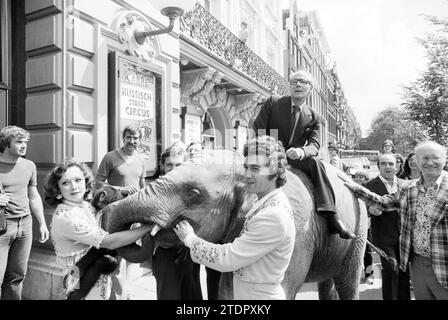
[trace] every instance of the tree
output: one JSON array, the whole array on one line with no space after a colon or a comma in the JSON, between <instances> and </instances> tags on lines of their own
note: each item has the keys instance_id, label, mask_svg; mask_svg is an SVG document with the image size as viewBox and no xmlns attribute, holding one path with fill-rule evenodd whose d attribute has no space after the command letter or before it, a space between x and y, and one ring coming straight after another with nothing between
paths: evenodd
<instances>
[{"instance_id":1,"label":"tree","mask_svg":"<svg viewBox=\"0 0 448 320\"><path fill-rule=\"evenodd\" d=\"M425 139L426 137L425 133L420 124L410 119L408 112L402 108L396 107L388 107L388 108L378 113L372 122L368 137L362 139L359 144L359 149L380 150L381 152L383 143L386 139L390 139L394 142L395 148L395 152L406 155L412 151L417 143Z\"/></svg>"},{"instance_id":2,"label":"tree","mask_svg":"<svg viewBox=\"0 0 448 320\"><path fill-rule=\"evenodd\" d=\"M410 119L414 120L426 128L428 136L433 140L443 144L448 143L448 18L442 19L432 16L425 17L432 23L440 28L437 32L430 34L420 42L426 50L428 61L427 68L416 81L412 83L409 87L405 87L403 107L408 111Z\"/></svg>"}]
</instances>

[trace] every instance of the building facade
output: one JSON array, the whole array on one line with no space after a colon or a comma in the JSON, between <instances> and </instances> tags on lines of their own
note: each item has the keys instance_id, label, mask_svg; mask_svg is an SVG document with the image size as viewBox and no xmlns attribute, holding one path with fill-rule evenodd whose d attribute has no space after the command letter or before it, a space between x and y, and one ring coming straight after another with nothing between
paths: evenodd
<instances>
[{"instance_id":1,"label":"building facade","mask_svg":"<svg viewBox=\"0 0 448 320\"><path fill-rule=\"evenodd\" d=\"M248 137L248 129L259 110L261 102L272 94L288 94L288 83L278 71L283 70L283 62L275 56L282 46L274 12L279 10L277 4L267 1L200 1L178 18L172 31L141 39L135 34L162 29L168 24L168 18L160 13L161 6L170 1L142 0L0 0L0 32L1 51L0 62L0 125L21 125L31 133L27 157L36 163L38 170L38 188L41 194L45 178L54 165L69 157L87 163L95 173L103 156L109 151L120 146L123 127L132 122L140 123L142 142L139 148L145 158L148 179L156 173L161 151L179 139L187 143L197 140L203 141L207 148L222 148L240 150ZM62 299L62 279L64 272L56 263L51 240L42 245L36 241L33 246L23 295L25 299ZM238 31L242 20L248 24L247 39ZM45 217L49 226L53 213L52 209L45 207ZM269 45L259 44L267 37L271 40ZM228 11L228 3L234 11Z\"/></svg>"},{"instance_id":2,"label":"building facade","mask_svg":"<svg viewBox=\"0 0 448 320\"><path fill-rule=\"evenodd\" d=\"M281 22L278 4L269 1L233 0L226 1L210 0L198 3L193 11L183 16L180 22L180 63L181 85L181 112L183 136L173 138L180 138L188 144L192 140L202 140L207 147L241 150L248 136L247 132L259 109L259 104L273 94L286 94L288 90L288 82L280 75L283 65L280 56L284 48L280 38ZM242 23L246 25L242 31Z\"/></svg>"}]
</instances>

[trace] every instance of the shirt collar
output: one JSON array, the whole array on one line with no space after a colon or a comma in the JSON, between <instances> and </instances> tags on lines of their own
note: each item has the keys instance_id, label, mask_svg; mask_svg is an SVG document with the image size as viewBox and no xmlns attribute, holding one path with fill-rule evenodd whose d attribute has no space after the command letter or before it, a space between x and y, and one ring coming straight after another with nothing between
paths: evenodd
<instances>
[{"instance_id":1,"label":"shirt collar","mask_svg":"<svg viewBox=\"0 0 448 320\"><path fill-rule=\"evenodd\" d=\"M442 170L442 172L435 182L432 184L436 186L436 191L438 192L443 179L444 179L445 176L448 176L448 172ZM417 187L420 189L424 190L424 185L423 178L422 174L419 179L417 181Z\"/></svg>"},{"instance_id":2,"label":"shirt collar","mask_svg":"<svg viewBox=\"0 0 448 320\"><path fill-rule=\"evenodd\" d=\"M390 181L388 181L380 175L379 176L380 180L383 182L386 187L390 187L393 188L397 186L398 186L398 180L396 176L394 176L392 184L392 187L389 182Z\"/></svg>"},{"instance_id":3,"label":"shirt collar","mask_svg":"<svg viewBox=\"0 0 448 320\"><path fill-rule=\"evenodd\" d=\"M255 211L271 197L277 194L281 191L281 188L276 188L276 189L267 194L263 197L262 198L257 200L252 207L248 212L246 215L247 216L251 214Z\"/></svg>"},{"instance_id":4,"label":"shirt collar","mask_svg":"<svg viewBox=\"0 0 448 320\"><path fill-rule=\"evenodd\" d=\"M294 106L295 106L299 109L298 110L297 112L301 112L306 103L304 103L300 106L296 106L291 99L291 114L294 110Z\"/></svg>"}]
</instances>

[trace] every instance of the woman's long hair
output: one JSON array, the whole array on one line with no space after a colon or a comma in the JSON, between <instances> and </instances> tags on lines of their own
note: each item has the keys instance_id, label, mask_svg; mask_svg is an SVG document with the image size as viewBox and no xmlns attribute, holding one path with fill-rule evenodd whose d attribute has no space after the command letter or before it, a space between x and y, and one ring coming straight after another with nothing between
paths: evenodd
<instances>
[{"instance_id":1,"label":"woman's long hair","mask_svg":"<svg viewBox=\"0 0 448 320\"><path fill-rule=\"evenodd\" d=\"M413 152L411 152L407 157L405 161L403 166L403 170L401 174L398 177L402 179L406 179L406 178L410 177L411 173L411 169L409 165L409 163L410 159L416 154Z\"/></svg>"}]
</instances>

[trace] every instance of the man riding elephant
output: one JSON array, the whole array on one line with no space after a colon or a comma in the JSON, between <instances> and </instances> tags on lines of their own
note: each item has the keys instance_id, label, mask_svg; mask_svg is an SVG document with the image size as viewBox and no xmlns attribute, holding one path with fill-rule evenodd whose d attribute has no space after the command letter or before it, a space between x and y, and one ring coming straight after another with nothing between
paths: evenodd
<instances>
[{"instance_id":1,"label":"man riding elephant","mask_svg":"<svg viewBox=\"0 0 448 320\"><path fill-rule=\"evenodd\" d=\"M316 195L315 199L317 212L328 219L333 230L337 232L344 239L351 239L356 237L340 220L336 210L334 191L327 176L325 168L321 161L316 157L320 148L319 140L321 127L321 117L313 110L306 105L306 99L311 94L313 86L313 78L306 70L299 70L290 76L291 96L276 98L272 97L265 102L253 125L256 134L260 133L275 136L283 143L288 157L288 161L292 166L305 172L311 179L315 185Z\"/></svg>"},{"instance_id":2,"label":"man riding elephant","mask_svg":"<svg viewBox=\"0 0 448 320\"><path fill-rule=\"evenodd\" d=\"M240 153L225 150L203 150L201 156L187 161L167 174L152 182L144 189L120 201L103 216L103 224L109 232L126 229L133 223L154 224L152 240L161 243L164 247L183 245L172 229L182 220L188 221L197 236L211 243L231 242L240 235L244 225L244 218L252 205L253 195L247 192L244 173L244 160ZM304 282L319 282L319 299L335 298L335 288L340 299L357 299L359 295L358 287L362 269L362 261L367 233L367 215L364 204L356 199L337 175L338 170L329 165L325 168L335 191L336 203L336 211L346 226L358 236L349 242L330 232L326 218L316 214L314 202L314 186L303 172L294 168L285 171L287 183L281 187L288 199L294 215L295 237L293 253L281 284L287 299L294 299ZM119 248L118 253L126 259L130 256L136 262L149 258L147 250L134 247ZM233 299L232 281L224 281L221 277L220 298Z\"/></svg>"}]
</instances>

